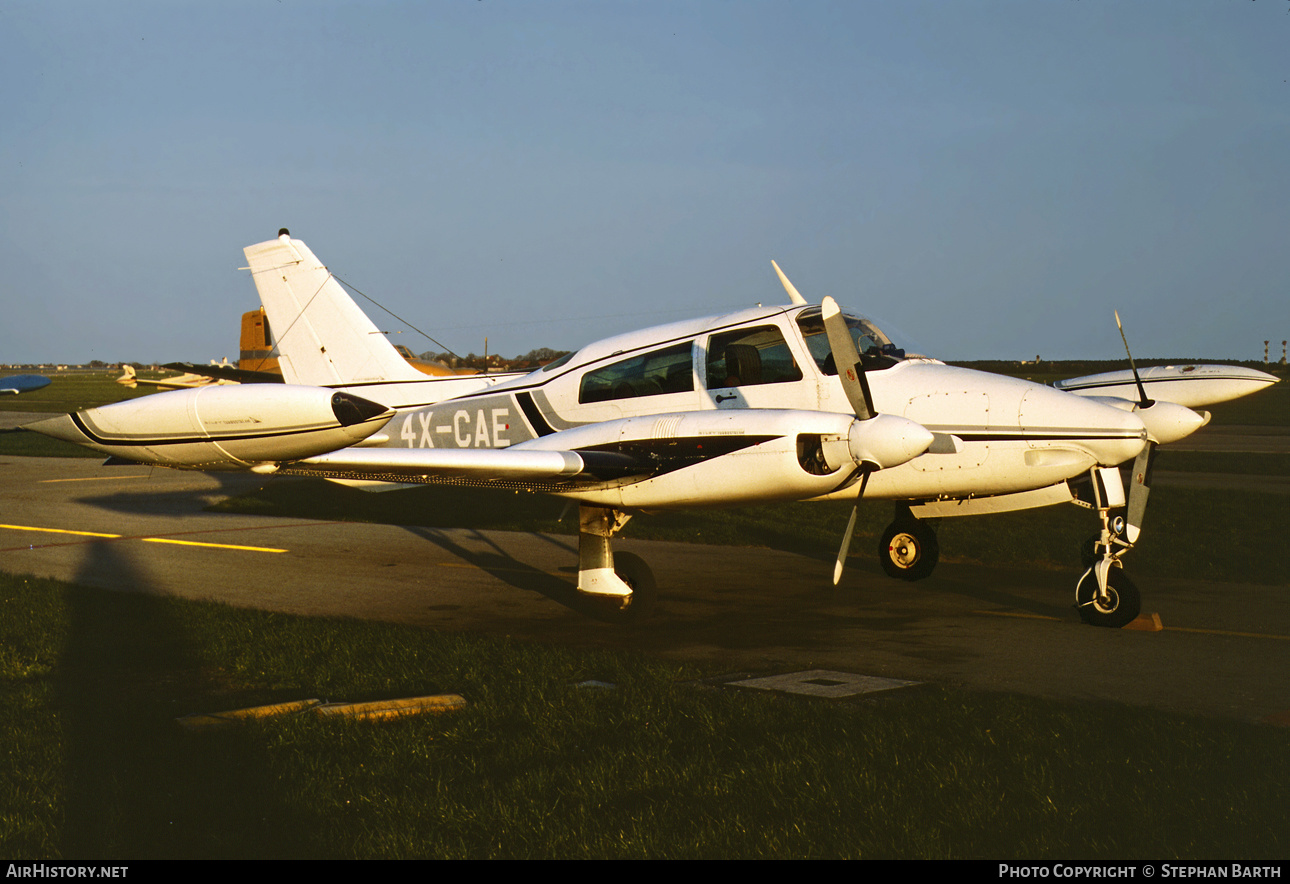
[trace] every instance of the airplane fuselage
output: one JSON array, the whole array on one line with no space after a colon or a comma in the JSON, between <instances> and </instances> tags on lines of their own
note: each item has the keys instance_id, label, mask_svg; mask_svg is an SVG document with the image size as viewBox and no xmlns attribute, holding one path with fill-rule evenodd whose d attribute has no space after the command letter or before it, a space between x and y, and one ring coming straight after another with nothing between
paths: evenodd
<instances>
[{"instance_id":1,"label":"airplane fuselage","mask_svg":"<svg viewBox=\"0 0 1290 884\"><path fill-rule=\"evenodd\" d=\"M669 440L671 448L724 438L730 450L718 457L696 458L682 471L669 471L645 480L566 491L565 496L618 507L675 507L783 499L854 498L854 464L816 472L803 466L802 445L840 434L854 417L818 326L818 306L750 310L653 328L596 342L562 361L526 375L338 388L400 409L386 429L361 447L468 449L513 447L538 450L571 446L641 450L645 439ZM942 437L940 445L903 465L873 473L864 495L871 498L922 499L1002 494L1045 487L1079 475L1095 465L1114 465L1133 458L1144 446L1144 424L1132 413L1024 380L951 366L932 359L875 356L867 374L876 412L907 417ZM877 329L852 318L855 333L878 350ZM425 405L400 405L442 393L442 399ZM731 437L759 440L739 447ZM724 411L732 420L715 420Z\"/></svg>"},{"instance_id":2,"label":"airplane fuselage","mask_svg":"<svg viewBox=\"0 0 1290 884\"><path fill-rule=\"evenodd\" d=\"M638 557L612 552L611 540L634 511L790 500L882 498L898 501L894 519L878 540L879 561L891 577L916 581L930 575L940 554L930 519L1023 509L1077 500L1096 509L1100 526L1089 565L1076 586L1076 603L1085 621L1120 627L1137 617L1141 600L1119 561L1140 535L1155 448L1194 433L1209 417L1189 407L1248 394L1277 379L1251 369L1187 366L1074 379L1057 389L906 354L866 319L844 315L831 296L811 307L779 271L794 306L756 309L666 325L601 340L529 374L430 378L411 368L306 246L283 229L277 239L245 249L268 318L280 332L275 345L285 384L248 384L170 392L39 421L28 428L124 459L188 469L239 469L309 475L380 488L409 483L447 483L522 488L579 501L578 591L629 618L648 616L655 579ZM839 581L856 525L854 508L834 565L834 584ZM1116 465L1135 462L1128 495Z\"/></svg>"}]
</instances>

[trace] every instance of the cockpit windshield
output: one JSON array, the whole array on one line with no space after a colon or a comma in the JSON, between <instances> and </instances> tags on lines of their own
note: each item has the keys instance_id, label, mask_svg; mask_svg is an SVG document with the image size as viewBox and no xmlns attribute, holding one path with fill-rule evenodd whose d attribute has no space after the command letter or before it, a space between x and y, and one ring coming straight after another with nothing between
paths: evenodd
<instances>
[{"instance_id":1,"label":"cockpit windshield","mask_svg":"<svg viewBox=\"0 0 1290 884\"><path fill-rule=\"evenodd\" d=\"M905 350L898 347L876 326L867 319L844 314L844 319L855 343L865 370L883 370L905 359ZM822 373L828 375L836 375L837 371L819 307L802 311L798 317L797 322L807 348Z\"/></svg>"}]
</instances>

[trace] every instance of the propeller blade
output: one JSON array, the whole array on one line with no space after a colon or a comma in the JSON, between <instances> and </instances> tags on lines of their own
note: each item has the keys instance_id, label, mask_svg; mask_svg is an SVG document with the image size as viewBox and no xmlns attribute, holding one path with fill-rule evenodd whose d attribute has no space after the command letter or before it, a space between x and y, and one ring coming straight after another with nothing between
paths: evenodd
<instances>
[{"instance_id":1,"label":"propeller blade","mask_svg":"<svg viewBox=\"0 0 1290 884\"><path fill-rule=\"evenodd\" d=\"M1117 310L1114 312L1117 325L1121 335L1140 396L1140 407L1144 409L1153 404L1152 400L1148 399L1141 378L1134 362L1120 318Z\"/></svg>"},{"instance_id":2,"label":"propeller blade","mask_svg":"<svg viewBox=\"0 0 1290 884\"><path fill-rule=\"evenodd\" d=\"M805 305L808 303L789 280L774 260L772 260L772 265L776 272L790 299L790 302L795 305Z\"/></svg>"},{"instance_id":3,"label":"propeller blade","mask_svg":"<svg viewBox=\"0 0 1290 884\"><path fill-rule=\"evenodd\" d=\"M849 548L852 538L859 505L855 505L851 513L833 571L833 585L838 585L843 572L845 560L849 554Z\"/></svg>"},{"instance_id":4,"label":"propeller blade","mask_svg":"<svg viewBox=\"0 0 1290 884\"><path fill-rule=\"evenodd\" d=\"M822 316L834 361L846 395L858 419L863 421L873 418L875 414L871 395L857 348L836 301L827 295L822 301Z\"/></svg>"},{"instance_id":5,"label":"propeller blade","mask_svg":"<svg viewBox=\"0 0 1290 884\"><path fill-rule=\"evenodd\" d=\"M1140 533L1150 489L1151 471L1156 451L1156 444L1148 443L1138 455L1134 463L1130 484L1127 509L1125 536L1130 544L1136 543Z\"/></svg>"},{"instance_id":6,"label":"propeller blade","mask_svg":"<svg viewBox=\"0 0 1290 884\"><path fill-rule=\"evenodd\" d=\"M863 498L864 491L871 473L867 468L860 483L860 487L857 497L857 503L853 508L838 554L833 573L833 585L838 585L843 572L845 560L848 556L857 516L859 500Z\"/></svg>"}]
</instances>

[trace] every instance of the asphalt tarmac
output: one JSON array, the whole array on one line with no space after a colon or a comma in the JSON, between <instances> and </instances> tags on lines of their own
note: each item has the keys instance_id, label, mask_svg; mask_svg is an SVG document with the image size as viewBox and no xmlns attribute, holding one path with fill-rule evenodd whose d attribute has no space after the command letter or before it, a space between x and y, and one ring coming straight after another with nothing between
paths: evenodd
<instances>
[{"instance_id":1,"label":"asphalt tarmac","mask_svg":"<svg viewBox=\"0 0 1290 884\"><path fill-rule=\"evenodd\" d=\"M649 561L660 586L660 613L640 628L589 619L575 593L576 537L324 522L203 512L210 503L264 481L252 475L190 473L142 467L104 467L92 459L0 458L0 570L49 577L112 590L163 594L301 614L377 619L429 628L486 633L584 647L626 649L758 675L815 668L1057 698L1121 703L1249 721L1286 719L1290 703L1290 600L1284 587L1185 580L1142 581L1145 614L1157 613L1166 628L1158 632L1098 629L1082 625L1072 605L1075 574L1063 571L1019 570L943 562L932 577L914 585L891 580L873 563L854 556L840 587L830 586L831 563L773 550L717 547L624 539L614 546Z\"/></svg>"}]
</instances>

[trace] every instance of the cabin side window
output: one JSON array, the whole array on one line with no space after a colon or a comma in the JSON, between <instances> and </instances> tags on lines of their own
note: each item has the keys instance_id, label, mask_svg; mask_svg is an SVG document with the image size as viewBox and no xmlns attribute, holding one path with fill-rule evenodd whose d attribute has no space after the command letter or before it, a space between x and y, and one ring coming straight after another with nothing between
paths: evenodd
<instances>
[{"instance_id":1,"label":"cabin side window","mask_svg":"<svg viewBox=\"0 0 1290 884\"><path fill-rule=\"evenodd\" d=\"M804 377L777 325L741 329L711 336L707 351L707 385L709 389L800 381Z\"/></svg>"},{"instance_id":2,"label":"cabin side window","mask_svg":"<svg viewBox=\"0 0 1290 884\"><path fill-rule=\"evenodd\" d=\"M579 403L589 403L672 393L689 392L694 390L692 359L693 341L680 344L625 359L602 368L587 372L582 378L579 391Z\"/></svg>"}]
</instances>

